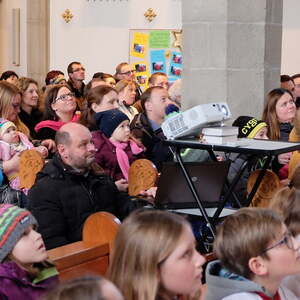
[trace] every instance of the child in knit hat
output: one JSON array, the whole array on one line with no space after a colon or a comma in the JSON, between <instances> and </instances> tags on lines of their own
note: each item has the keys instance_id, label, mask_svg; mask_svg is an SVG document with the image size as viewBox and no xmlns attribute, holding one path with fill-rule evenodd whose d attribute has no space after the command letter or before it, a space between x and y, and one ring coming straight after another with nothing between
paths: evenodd
<instances>
[{"instance_id":1,"label":"child in knit hat","mask_svg":"<svg viewBox=\"0 0 300 300\"><path fill-rule=\"evenodd\" d=\"M247 186L247 182L251 172L260 167L263 162L259 159L248 156L250 155L235 153L230 153L226 158L231 160L231 163L228 175L229 181L232 182L237 174L244 165L246 161L252 160L242 175L239 181L236 185L234 191L239 200L239 201L242 206L247 205L247 192L246 188ZM232 126L235 126L239 128L238 138L245 138L268 139L267 134L267 124L262 121L250 116L240 116L233 122ZM235 207L235 202L232 197L231 201Z\"/></svg>"},{"instance_id":2,"label":"child in knit hat","mask_svg":"<svg viewBox=\"0 0 300 300\"><path fill-rule=\"evenodd\" d=\"M123 188L123 192L127 190L128 173L130 165L137 159L143 157L144 148L139 146L137 143L130 138L129 118L124 113L117 109L112 109L105 111L96 113L95 118L97 126L100 131L96 131L92 133L93 137L93 141L97 150L96 155L96 162L100 164L103 169L111 176L120 190L119 182Z\"/></svg>"},{"instance_id":3,"label":"child in knit hat","mask_svg":"<svg viewBox=\"0 0 300 300\"><path fill-rule=\"evenodd\" d=\"M3 203L0 207L0 299L21 299L32 300L39 299L47 290L58 282L57 271L55 267L47 260L48 256L43 240L40 234L35 231L37 224L36 220L30 212L13 205Z\"/></svg>"},{"instance_id":4,"label":"child in knit hat","mask_svg":"<svg viewBox=\"0 0 300 300\"><path fill-rule=\"evenodd\" d=\"M233 122L232 126L234 126L239 127L239 131L238 138L249 138L264 139L268 139L267 132L268 132L267 125L264 121L248 116L240 116Z\"/></svg>"},{"instance_id":5,"label":"child in knit hat","mask_svg":"<svg viewBox=\"0 0 300 300\"><path fill-rule=\"evenodd\" d=\"M15 124L8 120L0 119L0 160L6 161L11 159L15 154L20 153L25 150L34 148L35 150L39 151L44 158L46 158L48 154L47 148L43 146L34 147L27 137L27 136L17 130ZM16 190L20 190L20 180L16 171L13 171L7 174L8 179L11 187ZM22 190L26 195L28 191L26 188Z\"/></svg>"}]
</instances>

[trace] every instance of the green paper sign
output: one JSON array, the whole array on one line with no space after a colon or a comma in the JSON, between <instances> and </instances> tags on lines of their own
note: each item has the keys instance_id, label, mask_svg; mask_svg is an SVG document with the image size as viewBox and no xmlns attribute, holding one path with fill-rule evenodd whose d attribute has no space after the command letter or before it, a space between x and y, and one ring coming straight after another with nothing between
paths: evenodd
<instances>
[{"instance_id":1,"label":"green paper sign","mask_svg":"<svg viewBox=\"0 0 300 300\"><path fill-rule=\"evenodd\" d=\"M152 48L169 48L170 44L170 31L163 31L155 30L157 31L152 31L150 32L149 43L149 47Z\"/></svg>"}]
</instances>

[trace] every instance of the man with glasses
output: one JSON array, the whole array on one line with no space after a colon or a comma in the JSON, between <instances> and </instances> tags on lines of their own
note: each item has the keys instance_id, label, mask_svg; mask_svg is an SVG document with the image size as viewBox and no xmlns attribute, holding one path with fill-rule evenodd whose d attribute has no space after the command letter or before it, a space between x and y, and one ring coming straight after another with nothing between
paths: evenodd
<instances>
[{"instance_id":1,"label":"man with glasses","mask_svg":"<svg viewBox=\"0 0 300 300\"><path fill-rule=\"evenodd\" d=\"M116 80L117 81L123 80L134 81L134 82L136 86L136 94L135 101L137 101L139 100L142 93L142 91L138 83L136 82L135 77L135 69L130 66L127 62L123 62L119 64L118 64L116 68L116 73L115 71L114 77Z\"/></svg>"},{"instance_id":2,"label":"man with glasses","mask_svg":"<svg viewBox=\"0 0 300 300\"><path fill-rule=\"evenodd\" d=\"M67 82L70 87L72 92L74 93L76 98L78 98L78 99L83 97L85 84L84 85L85 73L85 69L80 62L71 62L68 66L67 70L69 78L68 82Z\"/></svg>"},{"instance_id":3,"label":"man with glasses","mask_svg":"<svg viewBox=\"0 0 300 300\"><path fill-rule=\"evenodd\" d=\"M207 265L206 278L208 288L205 300L222 299L231 300L247 299L290 300L299 299L287 287L282 284L282 280L289 275L295 276L300 273L300 252L299 254L300 243L290 234L280 218L276 213L269 209L257 208L242 208L234 214L226 217L223 223L218 227L218 231L214 246L214 250L219 260L211 262Z\"/></svg>"}]
</instances>

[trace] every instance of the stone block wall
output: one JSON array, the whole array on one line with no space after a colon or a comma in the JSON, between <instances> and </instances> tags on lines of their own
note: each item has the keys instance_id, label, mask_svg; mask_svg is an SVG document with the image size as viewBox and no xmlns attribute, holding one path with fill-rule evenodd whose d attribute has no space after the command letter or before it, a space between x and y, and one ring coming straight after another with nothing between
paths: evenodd
<instances>
[{"instance_id":1,"label":"stone block wall","mask_svg":"<svg viewBox=\"0 0 300 300\"><path fill-rule=\"evenodd\" d=\"M244 114L261 117L266 93L279 85L282 30L281 26L282 18L282 0L190 0L182 2L183 22L183 47L184 51L183 92L184 107L188 108L200 103L219 102L228 102L234 117Z\"/></svg>"}]
</instances>

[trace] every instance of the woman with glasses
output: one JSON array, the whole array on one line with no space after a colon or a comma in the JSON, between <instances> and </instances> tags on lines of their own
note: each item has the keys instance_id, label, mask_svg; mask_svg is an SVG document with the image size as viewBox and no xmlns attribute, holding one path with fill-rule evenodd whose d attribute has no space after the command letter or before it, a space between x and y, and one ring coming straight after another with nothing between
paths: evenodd
<instances>
[{"instance_id":1,"label":"woman with glasses","mask_svg":"<svg viewBox=\"0 0 300 300\"><path fill-rule=\"evenodd\" d=\"M77 122L79 118L79 115L76 111L77 104L74 95L70 90L70 89L67 85L63 84L64 85L53 85L46 89L45 96L45 103L44 120L36 125L35 130L39 139L50 139L54 140L56 132L61 126L68 122Z\"/></svg>"},{"instance_id":2,"label":"woman with glasses","mask_svg":"<svg viewBox=\"0 0 300 300\"><path fill-rule=\"evenodd\" d=\"M134 116L138 114L138 110L132 105L135 103L136 89L135 83L132 81L126 80L122 80L117 83L115 88L118 93L119 104L119 108L123 113L127 115L131 123L132 119L133 120Z\"/></svg>"},{"instance_id":3,"label":"woman with glasses","mask_svg":"<svg viewBox=\"0 0 300 300\"><path fill-rule=\"evenodd\" d=\"M37 135L34 128L41 120L43 115L39 108L39 104L40 96L38 88L38 83L34 80L30 78L22 77L17 80L16 86L20 89L22 94L20 112L19 117L23 123L27 126L30 131L30 135L32 139L37 139Z\"/></svg>"}]
</instances>

